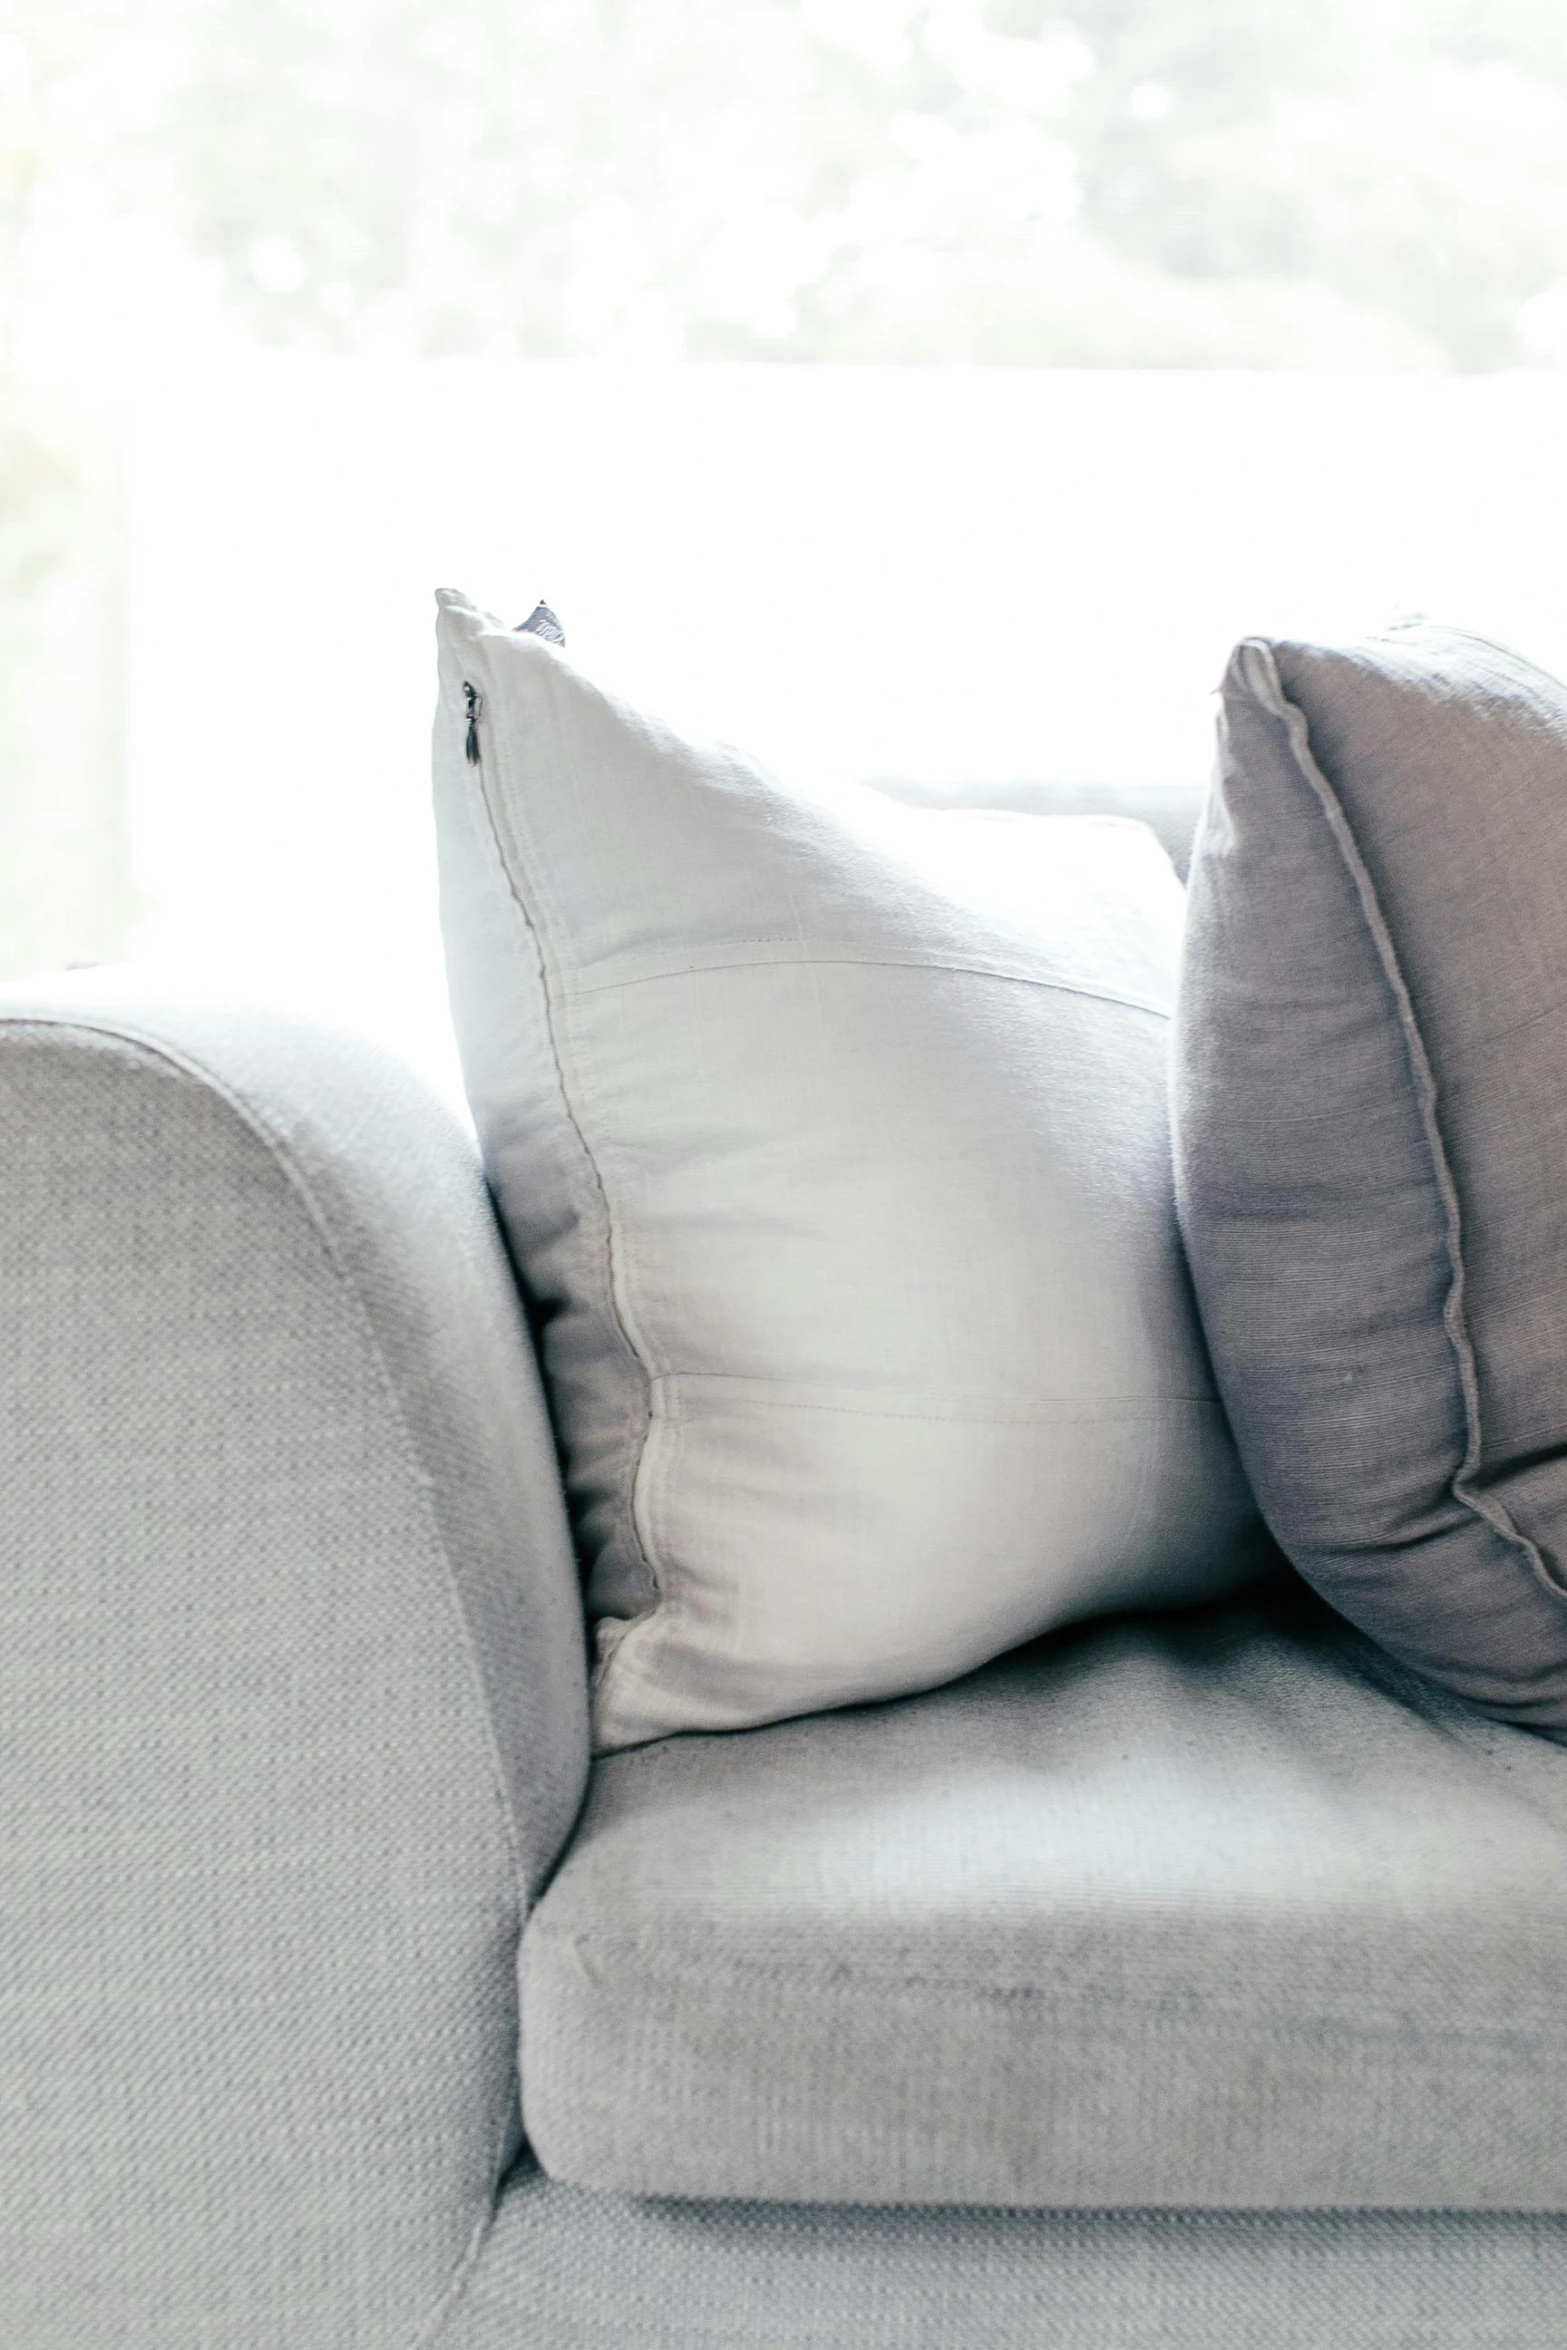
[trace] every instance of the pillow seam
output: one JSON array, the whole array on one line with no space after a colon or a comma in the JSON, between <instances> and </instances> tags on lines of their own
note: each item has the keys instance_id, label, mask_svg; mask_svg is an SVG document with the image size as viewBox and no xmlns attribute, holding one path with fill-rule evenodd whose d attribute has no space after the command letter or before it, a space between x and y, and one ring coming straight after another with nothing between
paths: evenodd
<instances>
[{"instance_id":1,"label":"pillow seam","mask_svg":"<svg viewBox=\"0 0 1567 2350\"><path fill-rule=\"evenodd\" d=\"M617 1270L617 1226L600 1162L578 1117L562 1059L554 980L558 961L546 947L544 928L521 883L518 869L528 866L507 823L504 827L492 794L490 769L482 754L473 763L481 821L513 902L532 941L540 977L544 1020L554 1078L564 1117L583 1155L602 1214L605 1291L614 1329L641 1382L642 1407L624 1479L620 1513L648 1579L653 1599L636 1617L610 1620L626 1626L656 1614L669 1598L650 1545L638 1502L653 1420L653 1374L626 1320ZM595 1698L614 1655L614 1647L599 1657L591 1680Z\"/></svg>"},{"instance_id":2,"label":"pillow seam","mask_svg":"<svg viewBox=\"0 0 1567 2350\"><path fill-rule=\"evenodd\" d=\"M991 979L1003 984L1042 988L1138 1012L1169 1022L1174 1016L1169 1004L1156 1004L1145 997L1056 977L1001 968L970 959L886 955L805 949L798 953L772 957L736 957L723 961L703 961L672 966L668 971L635 971L623 978L563 984L562 995L576 999L727 970L799 967L810 969L840 967L934 971ZM735 941L736 945L793 944L782 940Z\"/></svg>"},{"instance_id":3,"label":"pillow seam","mask_svg":"<svg viewBox=\"0 0 1567 2350\"><path fill-rule=\"evenodd\" d=\"M1254 701L1281 726L1294 766L1316 798L1354 890L1365 927L1394 1000L1418 1114L1443 1217L1445 1251L1451 1276L1441 1318L1457 1370L1465 1420L1466 1449L1447 1487L1452 1496L1520 1556L1541 1588L1560 1604L1567 1605L1567 1588L1555 1578L1537 1544L1521 1530L1505 1507L1474 1484L1483 1461L1483 1432L1478 1369L1465 1310L1467 1275L1462 1246L1462 1207L1438 1121L1438 1088L1388 921L1343 803L1312 753L1306 715L1285 693L1269 642L1253 637L1239 647L1241 674Z\"/></svg>"}]
</instances>

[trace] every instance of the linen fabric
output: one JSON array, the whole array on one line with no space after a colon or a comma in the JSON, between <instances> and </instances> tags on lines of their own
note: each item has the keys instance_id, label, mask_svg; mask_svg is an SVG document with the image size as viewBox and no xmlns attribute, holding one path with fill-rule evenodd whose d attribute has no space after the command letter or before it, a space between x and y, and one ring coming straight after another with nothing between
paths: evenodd
<instances>
[{"instance_id":1,"label":"linen fabric","mask_svg":"<svg viewBox=\"0 0 1567 2350\"><path fill-rule=\"evenodd\" d=\"M1182 899L1165 857L1140 826L910 810L869 791L791 791L732 749L692 745L594 685L556 648L442 596L436 799L451 997L470 1101L516 1259L534 1305L598 1640L593 1729L601 1751L688 1729L721 1730L939 1683L1053 1624L1113 1607L1201 1601L1256 1572L1256 1523L1205 1362L1172 1217L1165 1060Z\"/></svg>"},{"instance_id":2,"label":"linen fabric","mask_svg":"<svg viewBox=\"0 0 1567 2350\"><path fill-rule=\"evenodd\" d=\"M303 1022L239 1008L162 1001L97 974L7 991L0 1007L0 1619L0 2081L0 2339L19 2350L266 2350L278 2344L400 2346L425 2338L464 2273L517 2137L515 1954L521 1919L572 1824L587 1769L585 1674L578 1590L537 1373L471 1138L391 1056Z\"/></svg>"},{"instance_id":3,"label":"linen fabric","mask_svg":"<svg viewBox=\"0 0 1567 2350\"><path fill-rule=\"evenodd\" d=\"M927 1695L723 1738L683 1738L600 1761L573 1845L523 1933L521 1979L524 2118L532 2147L550 2176L606 2191L702 2198L1078 2207L1567 2209L1567 1754L1423 1684L1291 1581L1272 1602L1075 1628Z\"/></svg>"},{"instance_id":4,"label":"linen fabric","mask_svg":"<svg viewBox=\"0 0 1567 2350\"><path fill-rule=\"evenodd\" d=\"M1567 717L1567 688L1513 654L1469 634L1422 622L1348 648L1251 640L1237 650L1225 679L1218 770L1195 851L1176 1037L1177 1162L1181 1219L1218 1375L1259 1501L1282 1548L1325 1596L1394 1653L1501 1717L1567 1736Z\"/></svg>"}]
</instances>

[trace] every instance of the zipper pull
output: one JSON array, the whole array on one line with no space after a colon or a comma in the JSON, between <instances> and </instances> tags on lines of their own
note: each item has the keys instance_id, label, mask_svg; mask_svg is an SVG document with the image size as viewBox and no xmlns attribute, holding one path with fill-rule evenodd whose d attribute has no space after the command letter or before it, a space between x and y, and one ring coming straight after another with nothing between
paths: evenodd
<instances>
[{"instance_id":1,"label":"zipper pull","mask_svg":"<svg viewBox=\"0 0 1567 2350\"><path fill-rule=\"evenodd\" d=\"M482 709L481 697L472 683L465 681L463 690L467 709L467 726L465 752L468 763L477 766L480 761L478 722Z\"/></svg>"}]
</instances>

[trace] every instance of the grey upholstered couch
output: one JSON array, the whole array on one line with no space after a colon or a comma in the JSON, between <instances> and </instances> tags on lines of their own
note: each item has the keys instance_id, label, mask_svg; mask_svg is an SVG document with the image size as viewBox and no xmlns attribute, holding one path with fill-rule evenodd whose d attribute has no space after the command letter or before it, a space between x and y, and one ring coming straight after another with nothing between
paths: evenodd
<instances>
[{"instance_id":1,"label":"grey upholstered couch","mask_svg":"<svg viewBox=\"0 0 1567 2350\"><path fill-rule=\"evenodd\" d=\"M1284 1582L1219 1613L1086 1627L925 1697L732 1736L677 1739L587 1767L583 1638L561 1495L528 1334L466 1135L415 1079L368 1047L271 1016L152 1004L87 976L7 998L0 1014L0 1462L5 1547L0 1682L0 2345L20 2350L825 2350L1560 2350L1567 2306L1567 1755L1418 1687ZM528 2154L519 2104L548 2111L553 2178Z\"/></svg>"}]
</instances>

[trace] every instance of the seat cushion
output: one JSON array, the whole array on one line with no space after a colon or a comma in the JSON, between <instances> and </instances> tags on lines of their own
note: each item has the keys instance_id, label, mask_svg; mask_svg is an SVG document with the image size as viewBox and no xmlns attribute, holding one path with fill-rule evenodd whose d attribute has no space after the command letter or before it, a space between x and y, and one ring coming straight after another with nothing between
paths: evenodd
<instances>
[{"instance_id":1,"label":"seat cushion","mask_svg":"<svg viewBox=\"0 0 1567 2350\"><path fill-rule=\"evenodd\" d=\"M1129 1617L1054 1636L936 1693L739 1734L688 1736L600 1761L574 1844L525 1933L521 1963L525 2124L546 2171L582 2186L679 2197L1016 2205L1567 2209L1567 1755L1408 1673L1292 1582L1275 1597L1190 1618Z\"/></svg>"},{"instance_id":2,"label":"seat cushion","mask_svg":"<svg viewBox=\"0 0 1567 2350\"><path fill-rule=\"evenodd\" d=\"M1561 2350L1567 2294L1567 2220L1554 2214L1066 2212L854 2208L659 2201L596 2194L546 2180L526 2161L512 2172L470 2278L439 2338L439 2350L1098 2350Z\"/></svg>"}]
</instances>

